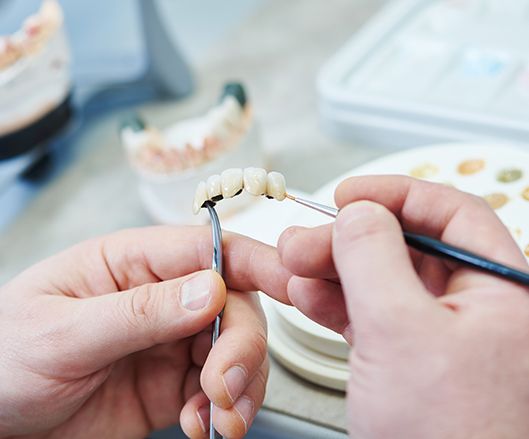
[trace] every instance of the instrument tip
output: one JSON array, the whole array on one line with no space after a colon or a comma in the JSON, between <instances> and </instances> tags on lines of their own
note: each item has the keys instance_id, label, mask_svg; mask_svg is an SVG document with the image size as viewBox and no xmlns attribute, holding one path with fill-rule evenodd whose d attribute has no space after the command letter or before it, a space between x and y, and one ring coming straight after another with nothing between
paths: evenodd
<instances>
[{"instance_id":1,"label":"instrument tip","mask_svg":"<svg viewBox=\"0 0 529 439\"><path fill-rule=\"evenodd\" d=\"M296 200L296 197L293 196L287 193L286 195L286 199L287 198L294 201Z\"/></svg>"}]
</instances>

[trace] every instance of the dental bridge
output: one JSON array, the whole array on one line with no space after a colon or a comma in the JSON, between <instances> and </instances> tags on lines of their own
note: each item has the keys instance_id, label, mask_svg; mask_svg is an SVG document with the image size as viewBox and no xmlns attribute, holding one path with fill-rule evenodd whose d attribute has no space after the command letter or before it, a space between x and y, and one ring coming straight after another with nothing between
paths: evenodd
<instances>
[{"instance_id":1,"label":"dental bridge","mask_svg":"<svg viewBox=\"0 0 529 439\"><path fill-rule=\"evenodd\" d=\"M201 208L213 205L221 200L235 197L245 191L254 196L264 196L281 201L288 197L286 190L286 184L284 176L278 172L271 172L267 173L266 169L250 167L245 169L237 168L232 168L224 171L219 175L212 175L205 181L200 182L197 187L193 204L193 213L198 214Z\"/></svg>"}]
</instances>

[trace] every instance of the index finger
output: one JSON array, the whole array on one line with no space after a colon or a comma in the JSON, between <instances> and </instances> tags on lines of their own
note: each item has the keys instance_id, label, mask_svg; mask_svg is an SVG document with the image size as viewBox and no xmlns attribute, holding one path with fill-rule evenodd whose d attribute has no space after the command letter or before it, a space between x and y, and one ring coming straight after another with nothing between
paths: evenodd
<instances>
[{"instance_id":1,"label":"index finger","mask_svg":"<svg viewBox=\"0 0 529 439\"><path fill-rule=\"evenodd\" d=\"M60 281L54 282L67 294L74 294L79 297L97 295L130 289L143 284L172 279L211 267L213 248L210 227L204 226L174 227L168 226L158 226L146 228L130 229L82 243L34 267L36 271L46 272L48 280L51 273L59 273ZM229 288L240 291L263 291L272 297L285 303L289 303L287 295L287 284L291 275L282 265L275 248L249 238L231 233L225 233L223 237L224 279Z\"/></svg>"}]
</instances>

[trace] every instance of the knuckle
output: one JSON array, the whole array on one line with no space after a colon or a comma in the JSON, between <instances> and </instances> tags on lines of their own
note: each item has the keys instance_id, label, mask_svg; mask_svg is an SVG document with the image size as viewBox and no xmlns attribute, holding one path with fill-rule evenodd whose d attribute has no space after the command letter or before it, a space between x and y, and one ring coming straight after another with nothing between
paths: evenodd
<instances>
[{"instance_id":1,"label":"knuckle","mask_svg":"<svg viewBox=\"0 0 529 439\"><path fill-rule=\"evenodd\" d=\"M154 284L148 284L134 288L131 293L129 300L123 301L123 314L127 322L130 326L135 328L139 327L143 328L152 329L153 325L153 316L155 315L158 304L159 291L157 293L158 286Z\"/></svg>"},{"instance_id":2,"label":"knuckle","mask_svg":"<svg viewBox=\"0 0 529 439\"><path fill-rule=\"evenodd\" d=\"M258 364L262 364L267 358L268 352L267 348L268 346L266 333L262 331L258 331L255 336L252 340L251 344L252 348L252 351L256 356Z\"/></svg>"},{"instance_id":3,"label":"knuckle","mask_svg":"<svg viewBox=\"0 0 529 439\"><path fill-rule=\"evenodd\" d=\"M255 378L255 380L257 384L258 389L263 392L263 398L264 396L264 391L265 391L268 379L268 368L261 368L258 372Z\"/></svg>"},{"instance_id":4,"label":"knuckle","mask_svg":"<svg viewBox=\"0 0 529 439\"><path fill-rule=\"evenodd\" d=\"M149 284L144 286L137 288L133 291L131 303L131 308L132 314L136 319L141 320L150 320L150 316L152 315L152 310L154 306L154 299L155 295L153 289L153 285Z\"/></svg>"}]
</instances>

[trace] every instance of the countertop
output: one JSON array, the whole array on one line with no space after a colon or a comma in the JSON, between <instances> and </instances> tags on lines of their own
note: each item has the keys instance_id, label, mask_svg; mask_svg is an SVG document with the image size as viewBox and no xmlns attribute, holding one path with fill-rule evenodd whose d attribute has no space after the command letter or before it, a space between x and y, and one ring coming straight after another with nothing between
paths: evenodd
<instances>
[{"instance_id":1,"label":"countertop","mask_svg":"<svg viewBox=\"0 0 529 439\"><path fill-rule=\"evenodd\" d=\"M201 62L193 66L197 81L197 91L192 97L179 102L151 103L138 109L144 116L156 124L165 125L180 117L199 113L209 105L226 79L240 78L248 87L261 128L263 143L271 168L287 174L290 186L310 193L332 178L383 153L366 145L353 145L334 141L321 131L318 117L315 78L319 67L385 2L381 0L289 0L270 0L254 15L216 44ZM73 164L47 185L15 222L0 235L0 285L33 263L87 238L124 228L150 225L151 221L143 208L136 189L135 179L124 158L117 136L117 124L124 111L117 111L94 120L78 141ZM344 395L317 387L295 377L273 361L265 406L270 409L338 430L345 430Z\"/></svg>"}]
</instances>

